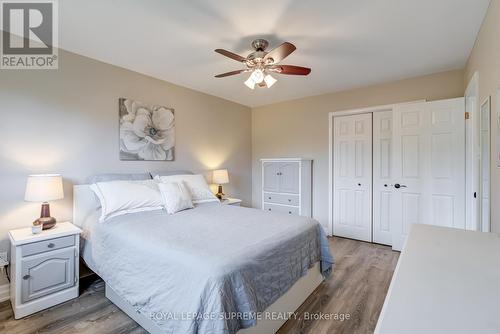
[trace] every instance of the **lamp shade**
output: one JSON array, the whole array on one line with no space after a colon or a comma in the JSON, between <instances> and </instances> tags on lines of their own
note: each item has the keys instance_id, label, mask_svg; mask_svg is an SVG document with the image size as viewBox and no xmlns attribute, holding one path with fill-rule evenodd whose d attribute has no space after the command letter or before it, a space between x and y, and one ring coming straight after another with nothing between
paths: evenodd
<instances>
[{"instance_id":1,"label":"lamp shade","mask_svg":"<svg viewBox=\"0 0 500 334\"><path fill-rule=\"evenodd\" d=\"M218 170L214 170L213 173L213 177L212 179L213 183L218 184L225 184L229 183L229 180L228 173L227 169L222 169Z\"/></svg>"},{"instance_id":2,"label":"lamp shade","mask_svg":"<svg viewBox=\"0 0 500 334\"><path fill-rule=\"evenodd\" d=\"M41 175L30 175L27 180L25 196L25 201L36 202L44 202L56 200L64 198L62 179L61 175L55 174L45 174Z\"/></svg>"}]
</instances>

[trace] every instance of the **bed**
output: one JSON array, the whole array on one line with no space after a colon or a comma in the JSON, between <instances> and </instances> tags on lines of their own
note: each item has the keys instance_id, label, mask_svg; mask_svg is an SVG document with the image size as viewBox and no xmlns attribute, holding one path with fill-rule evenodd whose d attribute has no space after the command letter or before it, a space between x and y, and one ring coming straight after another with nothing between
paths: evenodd
<instances>
[{"instance_id":1,"label":"bed","mask_svg":"<svg viewBox=\"0 0 500 334\"><path fill-rule=\"evenodd\" d=\"M268 213L260 210L209 203L201 204L192 209L169 215L162 210L129 214L113 218L105 223L99 223L99 204L88 185L74 186L74 223L83 229L81 254L87 265L105 281L107 297L150 333L237 333L241 334L258 333L274 333L315 289L331 271L333 260L329 252L327 240L321 227L315 220Z\"/></svg>"}]
</instances>

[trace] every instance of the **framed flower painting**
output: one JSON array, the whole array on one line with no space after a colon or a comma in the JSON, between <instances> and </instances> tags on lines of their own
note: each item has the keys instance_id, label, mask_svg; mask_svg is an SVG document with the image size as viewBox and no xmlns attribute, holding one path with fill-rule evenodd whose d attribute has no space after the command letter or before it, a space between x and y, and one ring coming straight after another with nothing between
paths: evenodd
<instances>
[{"instance_id":1,"label":"framed flower painting","mask_svg":"<svg viewBox=\"0 0 500 334\"><path fill-rule=\"evenodd\" d=\"M170 161L174 160L175 136L175 124L174 109L156 105L148 105L141 102L126 98L119 98L120 146L120 160L129 160Z\"/></svg>"}]
</instances>

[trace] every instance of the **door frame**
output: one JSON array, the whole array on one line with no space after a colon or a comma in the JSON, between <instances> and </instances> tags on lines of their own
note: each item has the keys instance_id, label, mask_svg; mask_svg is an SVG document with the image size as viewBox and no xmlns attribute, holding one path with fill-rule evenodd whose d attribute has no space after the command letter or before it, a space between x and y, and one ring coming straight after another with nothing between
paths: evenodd
<instances>
[{"instance_id":1,"label":"door frame","mask_svg":"<svg viewBox=\"0 0 500 334\"><path fill-rule=\"evenodd\" d=\"M487 96L479 106L479 111L480 119L479 117L480 143L480 166L479 170L480 180L479 184L480 186L478 198L478 207L479 215L478 230L484 232L490 232L491 230L491 171L491 163L492 159L491 150L492 145L491 136L492 121L491 102L491 96ZM484 227L483 220L483 209L484 205L483 196L484 191L483 172L484 168L483 167L483 153L482 126L482 110L484 105L488 105L488 118L489 122L488 127L488 144L489 158L487 162L488 168L488 180L487 184L488 200L488 225Z\"/></svg>"},{"instance_id":2,"label":"door frame","mask_svg":"<svg viewBox=\"0 0 500 334\"><path fill-rule=\"evenodd\" d=\"M479 138L480 114L479 91L479 74L476 70L468 84L464 94L465 100L465 110L469 117L466 121L466 193L466 230L472 230L476 231L480 230L480 212L479 214L480 202L478 199L480 195L480 153L481 151ZM470 99L474 99L471 105L469 102ZM474 193L477 193L474 199Z\"/></svg>"},{"instance_id":3,"label":"door frame","mask_svg":"<svg viewBox=\"0 0 500 334\"><path fill-rule=\"evenodd\" d=\"M333 122L335 117L338 117L351 115L371 113L385 111L392 111L395 105L423 102L427 102L424 98L423 100L410 101L406 102L360 108L329 112L328 116L329 128L329 135L328 139L329 143L329 167L328 174L329 172L328 184L328 229L327 233L330 237L334 235L333 218L333 192L334 187L333 168L333 149L334 145L333 130Z\"/></svg>"}]
</instances>

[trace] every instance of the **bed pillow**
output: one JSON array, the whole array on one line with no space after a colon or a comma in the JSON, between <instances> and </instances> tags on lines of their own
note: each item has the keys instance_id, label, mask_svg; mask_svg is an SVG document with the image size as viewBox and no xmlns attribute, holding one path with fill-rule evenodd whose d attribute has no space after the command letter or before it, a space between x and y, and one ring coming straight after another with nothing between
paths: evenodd
<instances>
[{"instance_id":1,"label":"bed pillow","mask_svg":"<svg viewBox=\"0 0 500 334\"><path fill-rule=\"evenodd\" d=\"M103 182L123 180L123 181L148 180L152 179L152 176L148 173L108 173L102 174L93 175L87 178L87 184L93 184L99 182Z\"/></svg>"},{"instance_id":2,"label":"bed pillow","mask_svg":"<svg viewBox=\"0 0 500 334\"><path fill-rule=\"evenodd\" d=\"M150 171L151 178L161 177L163 176L182 175L193 175L193 173L189 171L185 170L180 170L176 171Z\"/></svg>"},{"instance_id":3,"label":"bed pillow","mask_svg":"<svg viewBox=\"0 0 500 334\"><path fill-rule=\"evenodd\" d=\"M190 175L188 174L184 174L180 175L162 176L157 176L156 179L163 183L174 182L179 182L183 181L190 193L192 202L196 204L201 203L208 202L219 201L215 195L211 191L203 175L199 174Z\"/></svg>"},{"instance_id":4,"label":"bed pillow","mask_svg":"<svg viewBox=\"0 0 500 334\"><path fill-rule=\"evenodd\" d=\"M99 199L101 206L101 213L100 222L104 222L111 218L129 213L158 210L163 208L163 204L157 181L153 180L143 180L141 181L120 181L98 182L91 185L91 188Z\"/></svg>"},{"instance_id":5,"label":"bed pillow","mask_svg":"<svg viewBox=\"0 0 500 334\"><path fill-rule=\"evenodd\" d=\"M183 181L179 182L175 182L161 183L158 184L162 198L165 209L168 214L173 214L180 211L193 208L193 204L191 198L190 193L188 189Z\"/></svg>"}]
</instances>

